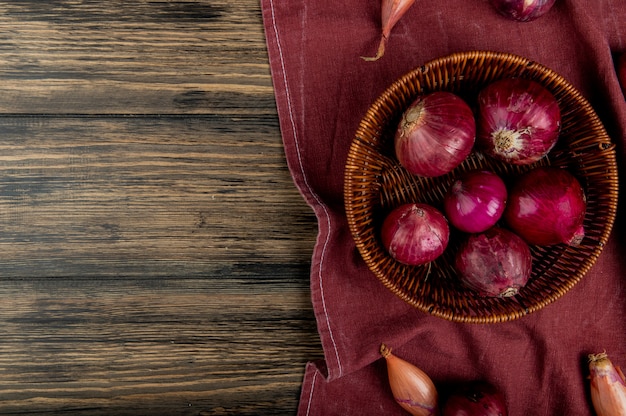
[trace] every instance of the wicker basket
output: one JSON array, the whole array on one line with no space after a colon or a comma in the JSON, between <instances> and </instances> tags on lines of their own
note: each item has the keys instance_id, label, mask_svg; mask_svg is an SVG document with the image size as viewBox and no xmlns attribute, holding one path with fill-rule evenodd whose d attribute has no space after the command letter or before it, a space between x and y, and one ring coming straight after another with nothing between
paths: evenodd
<instances>
[{"instance_id":1,"label":"wicker basket","mask_svg":"<svg viewBox=\"0 0 626 416\"><path fill-rule=\"evenodd\" d=\"M475 51L455 54L432 61L411 71L392 84L370 107L359 126L350 148L345 170L345 204L349 226L357 247L368 267L386 287L406 302L427 313L455 322L491 323L515 319L538 310L561 297L582 278L597 260L610 234L616 214L618 189L618 179L614 147L601 122L590 105L574 87L553 71L533 61L511 54ZM440 208L445 192L459 173L478 168L488 168L500 174L506 181L538 165L564 166L578 178L586 193L588 204L584 224L586 235L580 246L574 248L562 244L548 247L532 246L533 268L531 280L516 296L508 298L488 298L479 296L459 283L453 265L453 256L461 238L460 233L452 230L449 246L445 253L431 264L420 266L407 266L397 262L389 256L379 240L380 226L386 214L401 203L424 202ZM511 166L473 153L453 172L437 178L421 178L410 174L398 164L393 151L393 134L402 113L419 94L440 90L453 92L472 103L480 89L492 81L507 77L522 77L537 81L553 93L559 102L562 115L562 131L558 143L546 158L531 166Z\"/></svg>"}]
</instances>

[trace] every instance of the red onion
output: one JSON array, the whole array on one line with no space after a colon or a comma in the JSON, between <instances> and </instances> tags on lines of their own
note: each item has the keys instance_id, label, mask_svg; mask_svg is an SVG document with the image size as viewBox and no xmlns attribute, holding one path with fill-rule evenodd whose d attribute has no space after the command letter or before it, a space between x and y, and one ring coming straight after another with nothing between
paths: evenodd
<instances>
[{"instance_id":1,"label":"red onion","mask_svg":"<svg viewBox=\"0 0 626 416\"><path fill-rule=\"evenodd\" d=\"M518 179L509 192L509 199L503 217L509 228L525 239L527 243L537 245L550 245L564 243L573 246L580 244L585 234L583 224L586 208L586 200L583 189L577 179L567 170L553 167L540 167L527 172Z\"/></svg>"},{"instance_id":2,"label":"red onion","mask_svg":"<svg viewBox=\"0 0 626 416\"><path fill-rule=\"evenodd\" d=\"M491 4L495 7L498 12L509 19L524 22L535 20L549 11L555 3L555 0L491 0Z\"/></svg>"},{"instance_id":3,"label":"red onion","mask_svg":"<svg viewBox=\"0 0 626 416\"><path fill-rule=\"evenodd\" d=\"M532 259L530 250L524 240L509 230L497 227L493 227L483 233L470 235L460 248L455 257L455 265L461 281L468 287L478 292L480 296L503 297L514 296L528 281L531 275Z\"/></svg>"},{"instance_id":4,"label":"red onion","mask_svg":"<svg viewBox=\"0 0 626 416\"><path fill-rule=\"evenodd\" d=\"M459 230L470 233L477 233L485 231L497 223L505 209L507 190L503 180L496 174L490 171L475 170L466 173L453 183L444 197L444 211L449 221Z\"/></svg>"},{"instance_id":5,"label":"red onion","mask_svg":"<svg viewBox=\"0 0 626 416\"><path fill-rule=\"evenodd\" d=\"M450 172L462 162L470 153L474 144L476 133L476 127L473 112L465 101L451 92L434 92L429 94L418 97L405 111L399 124L395 136L395 151L400 164L413 174L428 177L436 177Z\"/></svg>"},{"instance_id":6,"label":"red onion","mask_svg":"<svg viewBox=\"0 0 626 416\"><path fill-rule=\"evenodd\" d=\"M560 130L561 118L559 107L555 98L549 91L539 84L533 81L521 78L508 78L491 83L480 92L478 98L477 131L476 143L481 151L499 160L518 165L533 163L546 155L556 144Z\"/></svg>"},{"instance_id":7,"label":"red onion","mask_svg":"<svg viewBox=\"0 0 626 416\"><path fill-rule=\"evenodd\" d=\"M381 233L383 244L391 256L399 262L409 265L418 265L427 263L434 260L444 252L449 240L449 228L446 220L442 213L430 205L416 203L418 204L404 204L394 209L384 220Z\"/></svg>"},{"instance_id":8,"label":"red onion","mask_svg":"<svg viewBox=\"0 0 626 416\"><path fill-rule=\"evenodd\" d=\"M444 403L442 411L442 416L507 416L507 408L505 399L502 393L489 383L482 381L474 381L465 383L458 385Z\"/></svg>"}]
</instances>

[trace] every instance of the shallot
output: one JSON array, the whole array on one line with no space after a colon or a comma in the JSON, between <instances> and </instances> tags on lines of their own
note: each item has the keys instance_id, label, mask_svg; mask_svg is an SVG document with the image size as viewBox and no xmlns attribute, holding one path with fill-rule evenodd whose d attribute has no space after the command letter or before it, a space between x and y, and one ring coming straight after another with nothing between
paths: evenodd
<instances>
[{"instance_id":1,"label":"shallot","mask_svg":"<svg viewBox=\"0 0 626 416\"><path fill-rule=\"evenodd\" d=\"M480 91L478 98L477 127L476 139L477 147L486 154L502 161L518 165L530 164L537 161L549 153L556 143L560 132L561 122L560 108L554 95L539 83L523 78L505 78L492 83Z\"/></svg>"},{"instance_id":2,"label":"shallot","mask_svg":"<svg viewBox=\"0 0 626 416\"><path fill-rule=\"evenodd\" d=\"M442 409L442 416L507 416L507 408L504 396L495 386L484 381L474 381L462 383L456 386L445 402Z\"/></svg>"},{"instance_id":3,"label":"shallot","mask_svg":"<svg viewBox=\"0 0 626 416\"><path fill-rule=\"evenodd\" d=\"M516 295L521 287L525 286L530 278L532 269L532 258L529 246L518 236L509 230L498 227L493 227L483 233L470 235L458 250L455 259L455 266L462 283L471 289L475 290L480 296L499 297L508 297Z\"/></svg>"},{"instance_id":4,"label":"shallot","mask_svg":"<svg viewBox=\"0 0 626 416\"><path fill-rule=\"evenodd\" d=\"M382 344L380 348L380 354L385 358L387 366L389 384L395 399L398 404L412 415L421 416L432 416L437 414L438 410L438 393L434 384L430 378L424 371L412 364L392 354L390 349L386 345Z\"/></svg>"},{"instance_id":5,"label":"shallot","mask_svg":"<svg viewBox=\"0 0 626 416\"><path fill-rule=\"evenodd\" d=\"M498 12L509 19L524 22L535 20L549 11L555 3L555 0L491 0L492 4Z\"/></svg>"},{"instance_id":6,"label":"shallot","mask_svg":"<svg viewBox=\"0 0 626 416\"><path fill-rule=\"evenodd\" d=\"M367 61L375 61L379 59L384 55L387 41L393 28L400 19L408 10L416 0L382 0L381 9L381 15L382 31L378 49L376 55L373 57L363 57L361 58Z\"/></svg>"},{"instance_id":7,"label":"shallot","mask_svg":"<svg viewBox=\"0 0 626 416\"><path fill-rule=\"evenodd\" d=\"M427 204L419 203L411 203L398 206L388 214L383 223L381 233L382 242L389 254L397 261L408 265L420 265L433 261L444 252L448 244L450 231L446 218L439 210Z\"/></svg>"},{"instance_id":8,"label":"shallot","mask_svg":"<svg viewBox=\"0 0 626 416\"><path fill-rule=\"evenodd\" d=\"M588 356L589 360L590 382L591 398L597 416L615 416L626 415L626 383L624 375L619 367L614 365L609 358L607 354L604 352L597 354L591 354Z\"/></svg>"},{"instance_id":9,"label":"shallot","mask_svg":"<svg viewBox=\"0 0 626 416\"><path fill-rule=\"evenodd\" d=\"M527 172L519 178L509 191L509 196L503 217L508 226L530 244L547 246L562 243L572 246L579 246L585 235L583 223L586 210L586 198L582 187L577 179L565 169L553 167L538 167Z\"/></svg>"},{"instance_id":10,"label":"shallot","mask_svg":"<svg viewBox=\"0 0 626 416\"><path fill-rule=\"evenodd\" d=\"M395 152L399 162L406 169L413 174L426 177L435 177L448 173L462 163L471 152L476 138L476 126L473 112L467 103L460 97L450 92L438 91L419 96L406 110L403 114L394 138Z\"/></svg>"},{"instance_id":11,"label":"shallot","mask_svg":"<svg viewBox=\"0 0 626 416\"><path fill-rule=\"evenodd\" d=\"M504 181L494 172L483 170L474 170L466 173L454 181L444 197L444 211L451 224L461 231L472 233L477 233L485 231L497 223L504 211L507 197L507 191Z\"/></svg>"}]
</instances>

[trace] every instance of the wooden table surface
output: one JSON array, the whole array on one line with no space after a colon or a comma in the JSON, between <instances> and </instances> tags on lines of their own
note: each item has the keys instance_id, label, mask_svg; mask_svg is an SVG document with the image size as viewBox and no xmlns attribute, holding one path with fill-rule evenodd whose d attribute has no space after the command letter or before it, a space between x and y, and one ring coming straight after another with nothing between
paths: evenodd
<instances>
[{"instance_id":1,"label":"wooden table surface","mask_svg":"<svg viewBox=\"0 0 626 416\"><path fill-rule=\"evenodd\" d=\"M258 0L174 1L55 1L0 1L0 414L127 415L295 415L306 361L323 357L308 292L310 261L317 231L315 217L294 186L285 162Z\"/></svg>"}]
</instances>

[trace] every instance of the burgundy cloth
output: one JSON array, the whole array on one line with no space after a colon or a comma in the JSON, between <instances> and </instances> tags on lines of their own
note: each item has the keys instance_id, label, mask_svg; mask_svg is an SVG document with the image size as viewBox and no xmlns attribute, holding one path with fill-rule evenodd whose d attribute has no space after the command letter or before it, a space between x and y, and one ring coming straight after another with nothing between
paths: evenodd
<instances>
[{"instance_id":1,"label":"burgundy cloth","mask_svg":"<svg viewBox=\"0 0 626 416\"><path fill-rule=\"evenodd\" d=\"M326 359L307 364L300 398L299 415L405 415L393 399L386 378L386 367L378 352L381 341L391 346L396 354L426 371L441 390L460 380L486 379L505 392L511 416L546 415L591 415L586 354L604 351L618 364L626 365L626 229L620 215L605 250L588 275L562 298L541 310L511 322L485 325L453 323L418 311L385 289L365 265L354 244L346 222L343 195L343 175L347 153L357 126L369 106L397 77L432 59L460 51L487 50L516 53L544 64L569 80L592 103L617 147L620 168L624 165L626 134L626 103L618 83L613 60L618 53L626 52L626 0L558 0L550 12L534 22L520 23L509 21L494 12L488 0L418 0L392 31L385 56L377 62L364 62L358 56L375 54L380 32L380 2L376 0L261 0L265 29L280 124L288 165L298 188L317 216L319 232L313 254L310 278L312 302Z\"/></svg>"}]
</instances>

